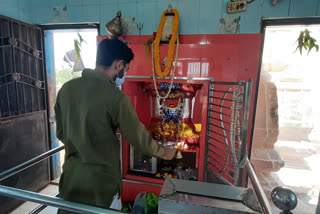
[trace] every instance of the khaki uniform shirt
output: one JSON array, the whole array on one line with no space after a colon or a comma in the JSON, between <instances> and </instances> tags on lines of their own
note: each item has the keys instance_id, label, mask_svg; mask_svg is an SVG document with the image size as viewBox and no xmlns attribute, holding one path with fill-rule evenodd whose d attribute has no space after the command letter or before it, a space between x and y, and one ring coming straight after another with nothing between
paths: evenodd
<instances>
[{"instance_id":1,"label":"khaki uniform shirt","mask_svg":"<svg viewBox=\"0 0 320 214\"><path fill-rule=\"evenodd\" d=\"M63 166L63 171L59 185L59 196L67 200L108 208L112 201L113 196L117 193L121 194L122 189L120 159L120 145L115 133L118 128L125 139L138 150L147 155L158 157L164 156L164 149L157 144L149 134L145 127L139 120L129 98L121 91L116 86L114 81L105 74L94 70L86 69L82 72L82 77L67 82L58 93L55 109L57 130L56 135L65 145L65 162ZM67 213L60 210L59 213Z\"/></svg>"}]
</instances>

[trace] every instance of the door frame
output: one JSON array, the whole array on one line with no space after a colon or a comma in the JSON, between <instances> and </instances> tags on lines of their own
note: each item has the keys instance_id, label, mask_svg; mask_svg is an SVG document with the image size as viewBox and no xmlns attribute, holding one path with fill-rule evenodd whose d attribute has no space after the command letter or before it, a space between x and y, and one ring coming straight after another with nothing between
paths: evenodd
<instances>
[{"instance_id":1,"label":"door frame","mask_svg":"<svg viewBox=\"0 0 320 214\"><path fill-rule=\"evenodd\" d=\"M255 95L254 100L253 115L252 124L253 124L251 133L251 137L250 148L252 148L255 123L257 105L259 88L261 72L262 64L262 59L264 50L265 32L267 26L271 26L292 25L303 25L320 24L320 17L314 16L310 16L312 17L286 17L282 18L264 17L261 19L261 23L260 32L262 35L260 53L260 57L259 61L257 78L256 83ZM251 157L251 151L252 149L249 150L248 158L250 159Z\"/></svg>"},{"instance_id":2,"label":"door frame","mask_svg":"<svg viewBox=\"0 0 320 214\"><path fill-rule=\"evenodd\" d=\"M47 24L39 25L42 29L43 31L48 30L59 30L80 29L97 29L98 31L98 36L102 35L101 34L100 29L100 23L96 23L95 22L91 23L85 23L63 24Z\"/></svg>"},{"instance_id":3,"label":"door frame","mask_svg":"<svg viewBox=\"0 0 320 214\"><path fill-rule=\"evenodd\" d=\"M51 65L49 65L48 60L54 65L53 44L54 43L46 41L45 31L52 30L61 30L84 29L97 29L98 35L100 37L100 23L82 23L78 24L59 24L39 25L42 30L44 53L44 62L45 70L47 81L46 80L47 96L47 103L48 125L48 133L50 142L49 144L51 149L57 148L59 146L59 142L56 136L56 128L54 110L54 106L56 97L52 98L50 94L55 86L56 86L55 73ZM61 169L60 154L58 153L53 155L51 161L51 179L53 180L57 178L61 175ZM49 47L46 51L46 44ZM50 69L48 66L51 66ZM55 87L54 90L55 93Z\"/></svg>"}]
</instances>

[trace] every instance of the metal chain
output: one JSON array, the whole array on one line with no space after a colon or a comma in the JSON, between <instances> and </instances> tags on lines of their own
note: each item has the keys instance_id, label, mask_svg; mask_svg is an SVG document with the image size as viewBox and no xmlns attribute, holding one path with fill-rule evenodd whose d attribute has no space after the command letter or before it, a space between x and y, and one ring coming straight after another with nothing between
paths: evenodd
<instances>
[{"instance_id":1,"label":"metal chain","mask_svg":"<svg viewBox=\"0 0 320 214\"><path fill-rule=\"evenodd\" d=\"M240 91L240 87L241 86L237 85L234 92L233 91L232 105L231 110L232 108L231 119L230 139L231 144L232 158L234 162L236 170L234 176L234 180L237 181L239 177L239 161L236 152L236 146L235 148L236 141L239 141L240 129L240 111L239 113L240 105L240 101L239 103L241 93Z\"/></svg>"},{"instance_id":2,"label":"metal chain","mask_svg":"<svg viewBox=\"0 0 320 214\"><path fill-rule=\"evenodd\" d=\"M235 165L238 165L238 160L236 156L235 145L236 137L235 139L236 131L236 116L237 118L236 105L237 96L236 92L233 92L233 98L231 110L231 116L230 139L231 146L232 158L233 162L234 160Z\"/></svg>"}]
</instances>

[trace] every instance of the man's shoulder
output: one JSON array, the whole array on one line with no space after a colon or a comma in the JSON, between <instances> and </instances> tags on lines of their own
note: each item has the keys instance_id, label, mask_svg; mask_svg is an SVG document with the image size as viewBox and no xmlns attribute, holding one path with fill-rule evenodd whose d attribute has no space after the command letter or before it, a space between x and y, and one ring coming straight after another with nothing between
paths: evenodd
<instances>
[{"instance_id":1,"label":"man's shoulder","mask_svg":"<svg viewBox=\"0 0 320 214\"><path fill-rule=\"evenodd\" d=\"M63 84L60 90L59 89L59 93L64 93L65 91L69 91L70 89L71 88L75 85L77 85L81 78L82 77L78 77L73 79L72 79Z\"/></svg>"},{"instance_id":2,"label":"man's shoulder","mask_svg":"<svg viewBox=\"0 0 320 214\"><path fill-rule=\"evenodd\" d=\"M124 92L119 90L118 98L118 102L123 103L121 104L126 104L131 103L130 99Z\"/></svg>"}]
</instances>

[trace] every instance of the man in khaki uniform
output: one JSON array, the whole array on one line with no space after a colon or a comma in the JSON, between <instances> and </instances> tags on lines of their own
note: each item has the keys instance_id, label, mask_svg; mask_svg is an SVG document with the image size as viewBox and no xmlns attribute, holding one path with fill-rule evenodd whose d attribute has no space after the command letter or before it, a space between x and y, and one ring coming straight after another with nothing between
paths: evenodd
<instances>
[{"instance_id":1,"label":"man in khaki uniform","mask_svg":"<svg viewBox=\"0 0 320 214\"><path fill-rule=\"evenodd\" d=\"M59 196L66 200L97 206L105 208L109 208L115 195L121 195L122 190L122 186L120 162L120 145L116 136L116 132L118 128L125 139L138 150L144 154L169 160L175 156L176 150L172 149L164 149L155 142L149 134L144 125L140 122L134 109L128 97L116 87L116 83L120 84L124 78L125 70L129 68L130 63L134 56L131 49L121 41L116 39L106 39L99 44L97 53L96 70L85 69L82 74L82 77L67 82L61 89L58 94L55 109L57 128L57 136L65 145L65 162L63 166L63 172L59 184ZM71 213L60 209L57 213Z\"/></svg>"}]
</instances>

